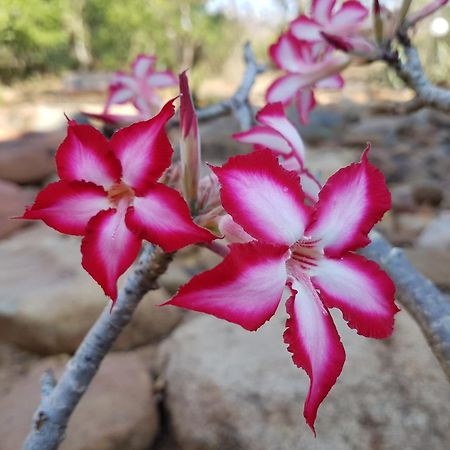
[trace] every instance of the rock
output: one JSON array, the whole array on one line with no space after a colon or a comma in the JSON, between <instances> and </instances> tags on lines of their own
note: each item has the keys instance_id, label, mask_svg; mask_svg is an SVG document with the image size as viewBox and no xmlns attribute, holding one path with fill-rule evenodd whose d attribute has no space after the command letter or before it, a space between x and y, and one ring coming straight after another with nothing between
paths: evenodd
<instances>
[{"instance_id":1,"label":"rock","mask_svg":"<svg viewBox=\"0 0 450 450\"><path fill-rule=\"evenodd\" d=\"M390 186L391 197L392 201L392 210L398 212L414 212L417 208L411 187L409 184L400 184L402 185Z\"/></svg>"},{"instance_id":2,"label":"rock","mask_svg":"<svg viewBox=\"0 0 450 450\"><path fill-rule=\"evenodd\" d=\"M23 213L25 206L31 203L35 196L35 191L32 189L23 189L13 183L0 180L0 197L2 200L0 204L0 239L8 235L26 225L26 222L19 220L12 220L11 216L19 216Z\"/></svg>"},{"instance_id":3,"label":"rock","mask_svg":"<svg viewBox=\"0 0 450 450\"><path fill-rule=\"evenodd\" d=\"M152 391L151 381L139 358L131 353L116 353L106 357L91 385L77 407L69 423L66 440L60 445L60 450L147 450L155 438L159 427L159 419ZM58 375L62 373L67 357L50 357L37 362L26 376L17 377L12 384L8 393L1 396L2 416L0 423L0 450L10 450L19 449L30 429L31 418L39 402L39 381L44 371L50 368Z\"/></svg>"},{"instance_id":4,"label":"rock","mask_svg":"<svg viewBox=\"0 0 450 450\"><path fill-rule=\"evenodd\" d=\"M439 184L431 181L428 181L416 184L413 189L413 197L416 204L421 205L428 205L434 207L438 207L442 202L444 195L442 188Z\"/></svg>"},{"instance_id":5,"label":"rock","mask_svg":"<svg viewBox=\"0 0 450 450\"><path fill-rule=\"evenodd\" d=\"M407 257L417 270L430 279L442 289L446 290L450 289L450 252L444 249L428 248L423 248L419 247L417 248L408 248L404 249Z\"/></svg>"},{"instance_id":6,"label":"rock","mask_svg":"<svg viewBox=\"0 0 450 450\"><path fill-rule=\"evenodd\" d=\"M427 345L417 326L404 311L397 316L395 333L391 339L383 341L371 340L358 336L344 325L339 327L347 354L346 364L338 382L319 409L316 440L305 424L302 414L303 403L308 389L308 379L304 372L294 367L282 340L284 318L277 316L255 333L249 333L237 326L208 316L197 317L183 325L162 345L161 350L166 360L166 404L177 441L183 450L292 450L405 449L414 450L446 448L450 438L448 419L450 412L450 397L447 380Z\"/></svg>"},{"instance_id":7,"label":"rock","mask_svg":"<svg viewBox=\"0 0 450 450\"><path fill-rule=\"evenodd\" d=\"M55 171L54 156L55 151L65 137L65 128L51 132L33 133L28 133L17 139L8 141L0 142L0 179L6 180L18 183L25 184L38 183L44 180Z\"/></svg>"},{"instance_id":8,"label":"rock","mask_svg":"<svg viewBox=\"0 0 450 450\"><path fill-rule=\"evenodd\" d=\"M78 238L63 236L44 226L38 225L30 229L18 233L9 240L0 243L0 284L3 288L0 292L0 339L17 344L26 349L44 354L71 353L75 351L85 334L95 321L105 306L109 304L101 289L81 267L80 242ZM116 344L115 349L128 349L158 340L167 335L181 318L182 312L174 308L159 308L155 306L168 299L169 295L164 289L148 293L139 306L130 325L126 328Z\"/></svg>"},{"instance_id":9,"label":"rock","mask_svg":"<svg viewBox=\"0 0 450 450\"><path fill-rule=\"evenodd\" d=\"M424 248L445 249L450 250L450 211L442 211L437 218L432 221L423 231L418 238L417 245Z\"/></svg>"},{"instance_id":10,"label":"rock","mask_svg":"<svg viewBox=\"0 0 450 450\"><path fill-rule=\"evenodd\" d=\"M353 162L359 161L363 148L361 148L361 152L350 151L339 149L332 149L319 147L307 152L306 157L306 166L314 175L318 176L318 179L323 183L335 172Z\"/></svg>"}]
</instances>

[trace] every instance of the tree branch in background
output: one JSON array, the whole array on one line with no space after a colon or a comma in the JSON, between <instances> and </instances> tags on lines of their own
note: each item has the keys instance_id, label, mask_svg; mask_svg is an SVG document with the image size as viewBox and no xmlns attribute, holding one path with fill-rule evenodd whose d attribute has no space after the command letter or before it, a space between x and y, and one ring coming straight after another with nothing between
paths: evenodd
<instances>
[{"instance_id":1,"label":"tree branch in background","mask_svg":"<svg viewBox=\"0 0 450 450\"><path fill-rule=\"evenodd\" d=\"M445 373L450 381L450 300L438 290L430 280L416 270L408 260L401 249L393 247L377 232L372 232L370 236L372 243L360 251L363 255L381 265L390 276L396 285L397 291L396 295L399 301L420 326L422 332Z\"/></svg>"},{"instance_id":2,"label":"tree branch in background","mask_svg":"<svg viewBox=\"0 0 450 450\"><path fill-rule=\"evenodd\" d=\"M64 439L68 422L75 408L87 389L91 381L97 372L101 363L124 328L130 321L134 312L142 298L147 292L158 288L157 280L161 274L165 272L174 254L167 254L151 245L146 244L139 260L137 267L127 280L125 286L121 289L116 303L112 311L108 305L86 336L75 354L67 364L63 374L57 384L51 372L44 373L41 382L41 402L33 417L32 429L24 444L24 450L56 450Z\"/></svg>"}]
</instances>

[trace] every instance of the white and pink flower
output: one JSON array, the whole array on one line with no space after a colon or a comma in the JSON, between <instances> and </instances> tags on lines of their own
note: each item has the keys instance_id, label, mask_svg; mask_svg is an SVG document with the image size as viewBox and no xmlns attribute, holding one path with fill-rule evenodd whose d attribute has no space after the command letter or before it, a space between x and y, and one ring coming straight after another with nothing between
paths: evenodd
<instances>
[{"instance_id":1,"label":"white and pink flower","mask_svg":"<svg viewBox=\"0 0 450 450\"><path fill-rule=\"evenodd\" d=\"M119 71L114 74L109 87L109 94L105 105L103 114L107 117L116 117L113 115L109 115L109 111L113 105L128 103L132 103L137 110L140 118L147 118L160 108L162 104L162 99L157 92L158 89L177 85L177 78L170 70L158 71L155 69L156 61L156 56L141 54L136 57L132 64L132 69L131 73Z\"/></svg>"},{"instance_id":2,"label":"white and pink flower","mask_svg":"<svg viewBox=\"0 0 450 450\"><path fill-rule=\"evenodd\" d=\"M262 125L256 126L247 131L239 133L233 135L233 138L240 142L252 144L255 150L265 149L266 148L273 151L282 158L281 164L289 170L295 170L299 175L303 191L309 200L313 202L317 201L320 188L320 184L316 179L305 167L305 147L302 139L294 125L289 120L285 114L282 103L270 103L266 105L257 113L256 118Z\"/></svg>"},{"instance_id":3,"label":"white and pink flower","mask_svg":"<svg viewBox=\"0 0 450 450\"><path fill-rule=\"evenodd\" d=\"M344 319L361 335L376 338L386 338L393 330L394 315L398 310L394 303L394 285L388 276L374 263L354 253L356 249L369 243L368 232L390 207L390 195L386 187L383 175L368 161L366 149L360 162L341 169L330 178L320 192L318 201L312 207L305 204L305 196L296 173L288 171L279 165L276 155L268 150L259 150L248 155L233 157L222 167L213 168L221 185L221 197L224 208L230 216L226 225L240 243L231 244L228 254L218 266L193 278L167 303L212 315L240 325L248 330L256 330L275 314L286 284L292 294L286 305L289 316L284 339L296 365L306 370L311 382L304 409L305 420L313 430L318 407L336 381L344 365L345 353L328 308L338 307L343 313Z\"/></svg>"},{"instance_id":4,"label":"white and pink flower","mask_svg":"<svg viewBox=\"0 0 450 450\"><path fill-rule=\"evenodd\" d=\"M294 100L301 122L305 124L308 122L309 114L316 104L313 90L316 88L341 89L345 82L339 73L350 63L350 56L343 54L335 54L332 47L325 47L322 42L315 43L299 40L289 32L281 35L277 42L270 47L269 53L278 68L288 73L275 80L266 92L266 101L269 103L282 102L285 106Z\"/></svg>"},{"instance_id":5,"label":"white and pink flower","mask_svg":"<svg viewBox=\"0 0 450 450\"><path fill-rule=\"evenodd\" d=\"M136 123L115 133L109 141L96 129L88 125L80 125L73 121L69 122L67 137L60 146L56 155L56 164L60 180L49 185L39 193L33 206L29 207L21 218L26 219L41 220L61 233L84 236L81 246L83 268L100 284L106 294L115 302L117 295L117 280L134 261L141 247L142 238L162 247L168 253L190 244L214 240L215 236L192 221L187 204L177 191L157 181L170 165L173 151L164 128L166 123L174 114L174 105L169 101L156 116L146 121Z\"/></svg>"}]
</instances>

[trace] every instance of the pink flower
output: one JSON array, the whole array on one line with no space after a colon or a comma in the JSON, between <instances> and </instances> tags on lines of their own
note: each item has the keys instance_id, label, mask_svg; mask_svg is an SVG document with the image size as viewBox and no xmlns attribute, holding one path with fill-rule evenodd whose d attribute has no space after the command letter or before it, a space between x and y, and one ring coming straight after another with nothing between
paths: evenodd
<instances>
[{"instance_id":1,"label":"pink flower","mask_svg":"<svg viewBox=\"0 0 450 450\"><path fill-rule=\"evenodd\" d=\"M356 249L369 243L368 232L390 207L390 195L382 175L367 159L367 149L360 162L341 169L330 178L320 192L318 202L312 207L305 205L305 196L301 188L297 174L287 171L278 164L276 156L270 150L259 150L248 155L231 158L224 166L213 168L221 185L221 197L224 208L252 241L230 245L230 252L218 266L195 277L187 284L167 303L209 314L240 325L248 330L256 330L273 316L280 302L284 286L288 285L292 295L285 305L289 316L284 339L296 365L306 370L311 382L304 409L305 420L313 430L318 407L334 384L342 369L345 358L345 352L328 309L335 307L340 309L349 326L362 335L377 338L386 338L393 330L394 315L398 310L394 303L394 285L388 276L374 263L354 253ZM246 236L241 234L241 242Z\"/></svg>"},{"instance_id":2,"label":"pink flower","mask_svg":"<svg viewBox=\"0 0 450 450\"><path fill-rule=\"evenodd\" d=\"M281 35L277 42L270 47L269 52L272 59L278 67L288 73L275 80L268 89L266 95L266 101L270 103L281 102L285 105L294 100L302 123L307 123L310 112L316 104L313 91L314 88L322 88L341 89L345 83L339 73L348 65L350 58L346 55L335 55L331 47L325 48L322 43L314 43L298 40L290 32Z\"/></svg>"},{"instance_id":3,"label":"pink flower","mask_svg":"<svg viewBox=\"0 0 450 450\"><path fill-rule=\"evenodd\" d=\"M117 280L134 261L141 247L141 240L145 239L160 246L169 253L189 244L215 239L210 232L196 225L191 219L187 205L178 192L157 181L170 164L173 151L164 128L165 124L174 113L173 101L169 101L156 116L146 121L137 123L117 131L109 142L99 131L88 125L79 125L73 121L69 122L67 137L60 146L56 155L56 164L60 181L50 184L39 193L33 206L27 209L22 218L26 219L41 220L61 233L84 236L81 246L83 266L114 302L117 296Z\"/></svg>"},{"instance_id":4,"label":"pink flower","mask_svg":"<svg viewBox=\"0 0 450 450\"><path fill-rule=\"evenodd\" d=\"M156 89L177 85L177 80L174 74L170 70L160 71L155 71L156 57L152 55L146 55L142 54L137 56L132 65L132 73L116 72L109 87L109 95L104 110L104 114L108 111L112 105L132 102L143 118L149 117L153 113L161 107L162 101L161 97L157 94Z\"/></svg>"},{"instance_id":5,"label":"pink flower","mask_svg":"<svg viewBox=\"0 0 450 450\"><path fill-rule=\"evenodd\" d=\"M254 149L258 150L266 148L271 150L283 158L282 165L289 170L295 170L299 175L302 188L308 199L313 202L317 201L320 189L320 185L313 175L305 168L305 147L300 135L293 124L289 121L284 112L282 103L269 103L260 110L256 116L257 121L263 124L262 126L256 126L247 131L239 133L233 135L233 138L241 142L253 144Z\"/></svg>"},{"instance_id":6,"label":"pink flower","mask_svg":"<svg viewBox=\"0 0 450 450\"><path fill-rule=\"evenodd\" d=\"M323 41L323 37L321 33L326 33L330 35L336 35L341 39L346 41L352 46L359 43L359 37L354 35L360 30L363 23L368 15L368 11L360 2L352 0L344 2L341 7L337 12L333 12L336 4L336 0L312 0L311 12L309 17L305 15L301 15L290 24L290 30L297 39L313 42L318 42Z\"/></svg>"}]
</instances>

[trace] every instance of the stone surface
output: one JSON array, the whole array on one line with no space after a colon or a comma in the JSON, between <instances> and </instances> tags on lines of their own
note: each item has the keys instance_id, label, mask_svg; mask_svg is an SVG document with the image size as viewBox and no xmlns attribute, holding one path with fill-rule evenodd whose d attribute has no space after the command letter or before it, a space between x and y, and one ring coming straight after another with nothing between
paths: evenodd
<instances>
[{"instance_id":1,"label":"stone surface","mask_svg":"<svg viewBox=\"0 0 450 450\"><path fill-rule=\"evenodd\" d=\"M94 380L75 411L69 425L66 439L60 447L61 450L143 450L149 448L158 431L159 419L153 396L151 381L145 368L138 357L132 353L118 353L107 356ZM0 450L18 450L29 431L33 413L39 402L39 381L44 371L50 368L54 370L58 377L61 373L67 360L64 356L47 358L35 363L32 369L26 375L17 377L11 385L9 391L0 397L1 410L0 433Z\"/></svg>"},{"instance_id":2,"label":"stone surface","mask_svg":"<svg viewBox=\"0 0 450 450\"><path fill-rule=\"evenodd\" d=\"M10 217L21 215L28 204L32 203L35 196L35 189L23 189L13 183L0 180L0 196L1 200L0 205L0 239L7 236L16 230L26 225L26 222L19 220L14 220Z\"/></svg>"},{"instance_id":3,"label":"stone surface","mask_svg":"<svg viewBox=\"0 0 450 450\"><path fill-rule=\"evenodd\" d=\"M34 183L38 183L44 180L55 171L54 154L57 148L65 136L65 128L51 132L41 133L27 133L20 138L9 141L0 142L0 179L2 179L23 184Z\"/></svg>"},{"instance_id":4,"label":"stone surface","mask_svg":"<svg viewBox=\"0 0 450 450\"><path fill-rule=\"evenodd\" d=\"M450 250L450 210L446 211L442 211L437 218L432 221L423 231L418 238L417 242L418 246L426 248L445 249Z\"/></svg>"},{"instance_id":5,"label":"stone surface","mask_svg":"<svg viewBox=\"0 0 450 450\"><path fill-rule=\"evenodd\" d=\"M246 332L239 327L208 316L197 317L183 325L163 344L161 350L165 358L166 392L166 403L173 429L182 450L318 450L357 450L366 449L389 450L420 450L424 449L443 450L450 440L448 421L450 410L450 394L446 378L425 342L417 326L404 311L397 315L395 334L389 340L379 341L360 337L343 325L339 327L347 354L346 364L337 384L319 409L316 440L305 424L302 415L303 402L308 388L308 379L304 372L295 368L282 341L284 318L277 316L255 333Z\"/></svg>"},{"instance_id":6,"label":"stone surface","mask_svg":"<svg viewBox=\"0 0 450 450\"><path fill-rule=\"evenodd\" d=\"M101 289L81 267L80 242L78 238L64 236L44 226L34 224L33 228L19 232L9 240L0 243L0 284L2 288L0 292L0 339L15 343L27 349L45 354L52 354L64 352L72 353L109 301L104 295ZM161 308L154 306L167 300L170 296L164 289L147 293L133 317L132 322L125 330L116 344L115 349L128 349L158 340L167 335L181 318L182 312L176 308Z\"/></svg>"}]
</instances>

